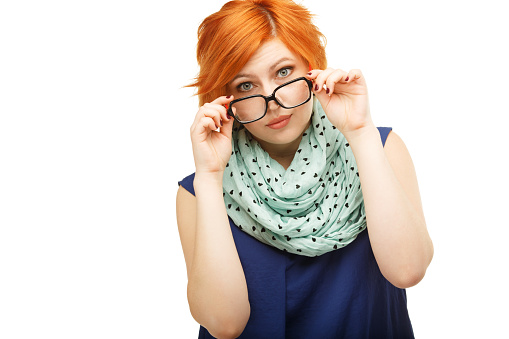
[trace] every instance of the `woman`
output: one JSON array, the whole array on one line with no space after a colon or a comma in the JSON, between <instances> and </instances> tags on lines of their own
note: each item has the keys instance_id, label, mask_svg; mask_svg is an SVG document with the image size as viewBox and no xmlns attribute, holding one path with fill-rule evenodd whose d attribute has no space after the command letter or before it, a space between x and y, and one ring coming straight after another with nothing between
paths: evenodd
<instances>
[{"instance_id":1,"label":"woman","mask_svg":"<svg viewBox=\"0 0 509 339\"><path fill-rule=\"evenodd\" d=\"M200 70L196 83L201 106L191 127L191 135L196 172L180 182L177 198L177 220L188 273L188 299L192 316L200 325L200 338L389 338L414 337L407 310L405 288L415 285L422 279L433 255L433 246L427 231L412 161L402 140L389 128L376 128L370 115L366 82L361 71L327 68L321 32L312 24L310 12L288 0L247 0L227 2L221 9L204 20L199 29L197 53Z\"/></svg>"}]
</instances>

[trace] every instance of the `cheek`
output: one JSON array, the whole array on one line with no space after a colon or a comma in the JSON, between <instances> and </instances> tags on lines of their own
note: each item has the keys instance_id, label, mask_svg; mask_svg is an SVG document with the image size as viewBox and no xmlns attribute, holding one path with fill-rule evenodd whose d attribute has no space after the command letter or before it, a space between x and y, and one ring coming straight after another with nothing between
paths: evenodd
<instances>
[{"instance_id":1,"label":"cheek","mask_svg":"<svg viewBox=\"0 0 509 339\"><path fill-rule=\"evenodd\" d=\"M258 122L254 122L246 125L243 127L254 136L256 137L260 137L261 133L265 127L265 124L260 121L256 121Z\"/></svg>"},{"instance_id":2,"label":"cheek","mask_svg":"<svg viewBox=\"0 0 509 339\"><path fill-rule=\"evenodd\" d=\"M304 105L300 107L301 109L299 113L302 119L307 120L308 120L311 118L313 107L313 102L311 99L309 102Z\"/></svg>"},{"instance_id":3,"label":"cheek","mask_svg":"<svg viewBox=\"0 0 509 339\"><path fill-rule=\"evenodd\" d=\"M292 119L299 124L306 124L310 121L312 113L313 107L313 98L307 103L294 109ZM258 121L248 124L244 126L253 136L257 137L261 137L265 131L266 134L267 130L266 124L268 120L267 116L262 119Z\"/></svg>"}]
</instances>

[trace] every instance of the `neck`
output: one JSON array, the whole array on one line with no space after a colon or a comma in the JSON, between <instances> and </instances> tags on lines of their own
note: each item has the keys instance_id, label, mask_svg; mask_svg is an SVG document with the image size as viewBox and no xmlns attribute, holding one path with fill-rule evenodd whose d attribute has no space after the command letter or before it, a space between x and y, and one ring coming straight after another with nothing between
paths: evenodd
<instances>
[{"instance_id":1,"label":"neck","mask_svg":"<svg viewBox=\"0 0 509 339\"><path fill-rule=\"evenodd\" d=\"M274 144L255 138L263 149L268 153L271 158L275 160L286 170L290 165L297 151L301 140L303 135L299 135L301 136L290 143L286 144Z\"/></svg>"}]
</instances>

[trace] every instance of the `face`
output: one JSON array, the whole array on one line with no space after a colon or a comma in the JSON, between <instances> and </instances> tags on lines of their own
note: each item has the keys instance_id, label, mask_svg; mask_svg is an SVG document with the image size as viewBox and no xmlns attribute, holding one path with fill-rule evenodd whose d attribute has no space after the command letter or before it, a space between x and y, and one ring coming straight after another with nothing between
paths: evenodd
<instances>
[{"instance_id":1,"label":"face","mask_svg":"<svg viewBox=\"0 0 509 339\"><path fill-rule=\"evenodd\" d=\"M251 95L260 94L267 96L272 94L275 88L293 79L304 76L309 70L309 64L299 56L291 52L279 39L275 38L265 43L257 50L246 64L227 86L228 92L237 99ZM281 108L275 101L270 101L265 116L260 120L243 125L265 149L273 147L277 147L299 143L302 135L309 125L312 111L313 99L303 105L292 109Z\"/></svg>"}]
</instances>

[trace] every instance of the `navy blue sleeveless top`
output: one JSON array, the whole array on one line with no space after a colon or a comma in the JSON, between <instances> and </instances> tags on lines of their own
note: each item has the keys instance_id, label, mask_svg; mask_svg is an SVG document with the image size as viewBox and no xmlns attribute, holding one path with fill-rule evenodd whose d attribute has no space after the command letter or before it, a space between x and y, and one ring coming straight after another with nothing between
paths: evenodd
<instances>
[{"instance_id":1,"label":"navy blue sleeveless top","mask_svg":"<svg viewBox=\"0 0 509 339\"><path fill-rule=\"evenodd\" d=\"M396 287L386 280L380 272L372 251L367 230L361 232L353 242L341 250L330 252L317 257L308 257L287 253L263 243L240 230L230 219L231 230L246 279L251 310L250 318L240 338L295 339L376 338L414 338L413 331L407 308L406 291ZM194 174L183 179L179 184L194 195ZM378 127L383 145L392 128ZM200 325L199 338L213 338L205 328Z\"/></svg>"}]
</instances>

